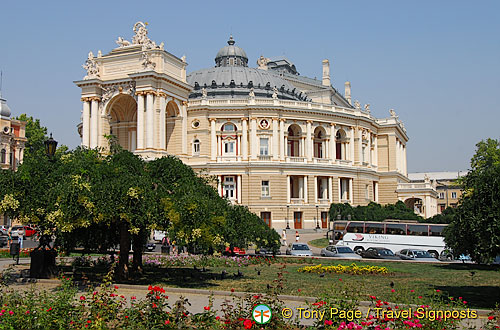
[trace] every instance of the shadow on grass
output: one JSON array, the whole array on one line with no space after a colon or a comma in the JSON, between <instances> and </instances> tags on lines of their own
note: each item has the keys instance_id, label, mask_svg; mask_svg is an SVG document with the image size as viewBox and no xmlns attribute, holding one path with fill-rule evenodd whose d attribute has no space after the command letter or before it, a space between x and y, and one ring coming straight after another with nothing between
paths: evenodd
<instances>
[{"instance_id":1,"label":"shadow on grass","mask_svg":"<svg viewBox=\"0 0 500 330\"><path fill-rule=\"evenodd\" d=\"M448 270L461 270L478 271L476 270L485 271L500 271L500 265L484 265L472 263L447 263L449 264L436 265L437 267Z\"/></svg>"},{"instance_id":2,"label":"shadow on grass","mask_svg":"<svg viewBox=\"0 0 500 330\"><path fill-rule=\"evenodd\" d=\"M496 286L474 286L435 286L435 288L440 290L444 293L457 300L460 297L467 301L467 305L485 309L492 309L496 303L500 304L500 287Z\"/></svg>"},{"instance_id":3,"label":"shadow on grass","mask_svg":"<svg viewBox=\"0 0 500 330\"><path fill-rule=\"evenodd\" d=\"M214 272L209 269L203 271L199 269L187 268L166 268L154 267L156 268L145 267L142 273L132 273L129 280L116 282L121 284L144 285L148 285L156 283L162 283L168 286L188 288L206 288L217 287L218 284L211 282L217 280L236 280L245 278L236 274L229 273L223 274L220 272ZM63 266L60 271L68 276L72 276L74 281L78 282L87 281L94 283L101 283L108 270L107 268L97 267L80 267L74 270L71 267Z\"/></svg>"}]
</instances>

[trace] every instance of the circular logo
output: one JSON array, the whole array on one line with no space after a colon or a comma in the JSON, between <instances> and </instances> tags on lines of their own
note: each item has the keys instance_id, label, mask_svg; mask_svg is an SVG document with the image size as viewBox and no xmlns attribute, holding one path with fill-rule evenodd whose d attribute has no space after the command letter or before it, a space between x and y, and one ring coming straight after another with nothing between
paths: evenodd
<instances>
[{"instance_id":1,"label":"circular logo","mask_svg":"<svg viewBox=\"0 0 500 330\"><path fill-rule=\"evenodd\" d=\"M272 315L272 312L270 308L265 304L260 304L256 306L255 306L252 311L252 317L254 321L258 324L264 324L268 323L271 319Z\"/></svg>"}]
</instances>

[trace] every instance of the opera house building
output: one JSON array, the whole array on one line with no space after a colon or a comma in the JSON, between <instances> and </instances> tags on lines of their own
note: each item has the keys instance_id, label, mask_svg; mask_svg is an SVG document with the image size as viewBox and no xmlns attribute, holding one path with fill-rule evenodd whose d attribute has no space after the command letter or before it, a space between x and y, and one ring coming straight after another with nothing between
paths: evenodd
<instances>
[{"instance_id":1,"label":"opera house building","mask_svg":"<svg viewBox=\"0 0 500 330\"><path fill-rule=\"evenodd\" d=\"M217 176L219 193L234 203L245 205L273 228L309 229L327 226L330 203L349 203L353 205L365 205L373 201L384 204L402 200L408 203L419 203L422 215L429 216L436 211L435 198L431 183L425 182L419 186L411 185L407 176L406 149L408 136L403 124L393 110L388 111L388 118L374 118L368 106L352 100L350 82L345 82L343 94L331 85L329 60L318 63L318 71L322 70L322 80L309 78L299 74L300 69L285 57L261 57L250 62L245 52L231 36L225 45L214 48L215 62L213 67L188 73L186 60L169 53L163 43L159 44L149 39L146 25L139 21L133 28L134 34L130 41L121 37L115 42L119 45L107 54L90 52L84 66L87 76L74 83L81 88L82 122L77 126L83 146L108 148L105 135L113 134L124 148L148 159L173 154L198 171Z\"/></svg>"}]
</instances>

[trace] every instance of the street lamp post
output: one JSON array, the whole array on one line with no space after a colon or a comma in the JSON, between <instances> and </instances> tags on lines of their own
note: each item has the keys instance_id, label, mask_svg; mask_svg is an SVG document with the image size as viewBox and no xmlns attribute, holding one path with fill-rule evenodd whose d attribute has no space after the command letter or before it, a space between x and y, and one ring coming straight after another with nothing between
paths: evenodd
<instances>
[{"instance_id":1,"label":"street lamp post","mask_svg":"<svg viewBox=\"0 0 500 330\"><path fill-rule=\"evenodd\" d=\"M290 229L289 222L289 205L287 205L287 209L286 224L286 228L287 230Z\"/></svg>"},{"instance_id":2,"label":"street lamp post","mask_svg":"<svg viewBox=\"0 0 500 330\"><path fill-rule=\"evenodd\" d=\"M316 205L316 230L319 230L320 228L319 223L318 219L319 221L319 205Z\"/></svg>"},{"instance_id":3,"label":"street lamp post","mask_svg":"<svg viewBox=\"0 0 500 330\"><path fill-rule=\"evenodd\" d=\"M49 278L55 276L57 273L56 261L57 251L50 247L51 237L43 232L43 228L38 228L41 231L39 245L30 254L31 259L30 266L30 277L35 278ZM50 136L44 143L46 150L46 154L51 162L55 162L54 157L58 142L52 138L52 133Z\"/></svg>"}]
</instances>

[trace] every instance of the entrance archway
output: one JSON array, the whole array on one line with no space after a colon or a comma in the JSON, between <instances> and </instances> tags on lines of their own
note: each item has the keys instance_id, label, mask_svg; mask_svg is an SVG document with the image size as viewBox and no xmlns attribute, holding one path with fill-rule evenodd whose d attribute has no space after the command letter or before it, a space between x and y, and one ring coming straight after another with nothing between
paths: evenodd
<instances>
[{"instance_id":1,"label":"entrance archway","mask_svg":"<svg viewBox=\"0 0 500 330\"><path fill-rule=\"evenodd\" d=\"M415 213L419 215L423 215L424 213L424 209L423 200L420 198L413 197L405 200L404 202L407 207L413 210L414 210Z\"/></svg>"},{"instance_id":2,"label":"entrance archway","mask_svg":"<svg viewBox=\"0 0 500 330\"><path fill-rule=\"evenodd\" d=\"M118 143L123 148L132 152L137 148L137 103L132 96L124 94L120 94L111 99L107 107L108 120L107 125L103 125L103 135L111 135L115 136Z\"/></svg>"},{"instance_id":3,"label":"entrance archway","mask_svg":"<svg viewBox=\"0 0 500 330\"><path fill-rule=\"evenodd\" d=\"M176 125L176 122L179 118L179 109L175 101L169 101L167 104L165 113L166 117L165 124L166 122L165 133L166 137L165 138L166 146L168 154L178 154L181 152L180 147L180 143L174 144L176 143L169 143L172 141L180 141L181 133L181 125ZM178 139L175 138L177 135Z\"/></svg>"}]
</instances>

